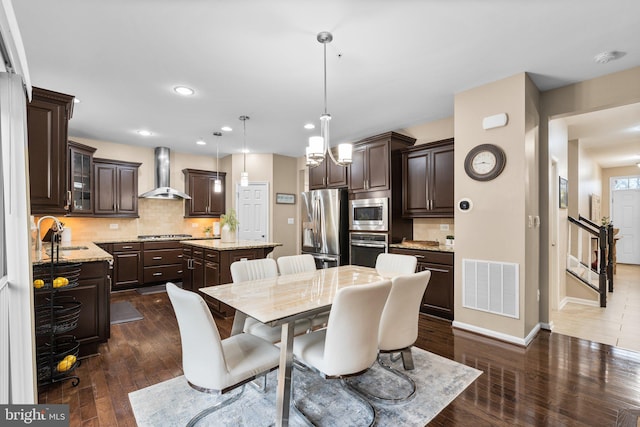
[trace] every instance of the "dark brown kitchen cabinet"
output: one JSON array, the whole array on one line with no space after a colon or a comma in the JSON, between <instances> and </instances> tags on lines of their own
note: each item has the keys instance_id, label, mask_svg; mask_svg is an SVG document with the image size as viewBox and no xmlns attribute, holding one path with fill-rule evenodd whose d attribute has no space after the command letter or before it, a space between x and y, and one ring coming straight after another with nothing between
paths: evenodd
<instances>
[{"instance_id":1,"label":"dark brown kitchen cabinet","mask_svg":"<svg viewBox=\"0 0 640 427\"><path fill-rule=\"evenodd\" d=\"M185 192L192 198L185 201L185 217L218 217L225 213L225 183L226 173L220 172L191 169L184 169L183 172L185 176ZM222 191L217 194L214 190L214 184L218 176L221 181Z\"/></svg>"},{"instance_id":2,"label":"dark brown kitchen cabinet","mask_svg":"<svg viewBox=\"0 0 640 427\"><path fill-rule=\"evenodd\" d=\"M73 96L34 87L32 87L32 101L27 104L27 123L29 162L29 177L31 213L36 215L45 214L52 214L59 215L68 213L69 201L67 178L67 149L68 121L72 118L73 108Z\"/></svg>"},{"instance_id":3,"label":"dark brown kitchen cabinet","mask_svg":"<svg viewBox=\"0 0 640 427\"><path fill-rule=\"evenodd\" d=\"M329 156L326 156L322 163L316 167L309 167L309 190L331 188L343 188L348 186L348 167L336 165L330 158Z\"/></svg>"},{"instance_id":4,"label":"dark brown kitchen cabinet","mask_svg":"<svg viewBox=\"0 0 640 427\"><path fill-rule=\"evenodd\" d=\"M189 245L183 245L183 288L196 292L201 288L209 286L231 283L230 265L236 261L265 258L274 248L259 248L226 250L206 249ZM214 314L225 317L233 316L235 312L233 308L207 295L200 293Z\"/></svg>"},{"instance_id":5,"label":"dark brown kitchen cabinet","mask_svg":"<svg viewBox=\"0 0 640 427\"><path fill-rule=\"evenodd\" d=\"M389 132L384 134L374 136L358 142L354 146L352 159L352 163L349 168L349 190L353 193L390 190L391 186L391 152L405 148L415 143L415 139L410 137L393 132Z\"/></svg>"},{"instance_id":6,"label":"dark brown kitchen cabinet","mask_svg":"<svg viewBox=\"0 0 640 427\"><path fill-rule=\"evenodd\" d=\"M95 191L94 204L94 216L121 217L138 217L138 169L141 163L121 161L93 158L94 168Z\"/></svg>"},{"instance_id":7,"label":"dark brown kitchen cabinet","mask_svg":"<svg viewBox=\"0 0 640 427\"><path fill-rule=\"evenodd\" d=\"M128 288L138 287L144 283L144 279L142 243L138 242L126 242L124 243L114 243L112 246L112 253L114 260L113 281L112 285L113 290L130 289Z\"/></svg>"},{"instance_id":8,"label":"dark brown kitchen cabinet","mask_svg":"<svg viewBox=\"0 0 640 427\"><path fill-rule=\"evenodd\" d=\"M145 285L160 282L166 283L167 282L181 281L183 277L183 255L182 245L177 241L157 241L153 242L143 242L143 259L144 271L143 276Z\"/></svg>"},{"instance_id":9,"label":"dark brown kitchen cabinet","mask_svg":"<svg viewBox=\"0 0 640 427\"><path fill-rule=\"evenodd\" d=\"M450 320L454 319L454 253L398 248L390 248L390 252L400 254L411 255L417 258L416 272L428 270L431 270L431 277L423 298L421 310L424 313L436 316Z\"/></svg>"},{"instance_id":10,"label":"dark brown kitchen cabinet","mask_svg":"<svg viewBox=\"0 0 640 427\"><path fill-rule=\"evenodd\" d=\"M74 216L93 215L93 155L96 149L73 141L68 141L69 180L68 185L71 202L69 208L69 215Z\"/></svg>"},{"instance_id":11,"label":"dark brown kitchen cabinet","mask_svg":"<svg viewBox=\"0 0 640 427\"><path fill-rule=\"evenodd\" d=\"M414 218L427 217L454 217L454 144L453 139L444 140L409 148L402 152L403 190L402 198L403 204L402 213L404 217Z\"/></svg>"}]
</instances>

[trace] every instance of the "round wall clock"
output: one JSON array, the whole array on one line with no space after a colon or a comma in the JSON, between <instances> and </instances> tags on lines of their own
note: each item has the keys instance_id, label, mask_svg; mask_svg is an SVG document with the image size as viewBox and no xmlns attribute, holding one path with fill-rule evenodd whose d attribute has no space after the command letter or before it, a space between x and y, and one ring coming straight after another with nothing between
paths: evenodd
<instances>
[{"instance_id":1,"label":"round wall clock","mask_svg":"<svg viewBox=\"0 0 640 427\"><path fill-rule=\"evenodd\" d=\"M466 174L473 179L480 181L488 181L493 179L500 175L504 168L506 163L506 155L503 149L493 144L482 144L472 148L466 156L464 165Z\"/></svg>"}]
</instances>

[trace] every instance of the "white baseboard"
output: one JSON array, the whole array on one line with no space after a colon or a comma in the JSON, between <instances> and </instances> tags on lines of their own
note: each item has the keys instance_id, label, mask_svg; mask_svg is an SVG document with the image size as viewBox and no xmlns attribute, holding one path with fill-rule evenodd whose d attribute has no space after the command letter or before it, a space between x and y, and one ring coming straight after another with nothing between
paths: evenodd
<instances>
[{"instance_id":1,"label":"white baseboard","mask_svg":"<svg viewBox=\"0 0 640 427\"><path fill-rule=\"evenodd\" d=\"M542 322L539 324L541 329L551 331L554 325L553 326L553 321L548 322L550 323L542 323Z\"/></svg>"},{"instance_id":2,"label":"white baseboard","mask_svg":"<svg viewBox=\"0 0 640 427\"><path fill-rule=\"evenodd\" d=\"M565 297L561 302L559 307L559 311L563 309L567 303L574 303L589 306L598 307L600 306L599 301L597 301L585 299L573 297Z\"/></svg>"},{"instance_id":3,"label":"white baseboard","mask_svg":"<svg viewBox=\"0 0 640 427\"><path fill-rule=\"evenodd\" d=\"M525 338L521 338L484 328L457 321L453 321L452 324L453 327L472 332L517 345L526 347L533 339L541 329L541 325L539 322Z\"/></svg>"}]
</instances>

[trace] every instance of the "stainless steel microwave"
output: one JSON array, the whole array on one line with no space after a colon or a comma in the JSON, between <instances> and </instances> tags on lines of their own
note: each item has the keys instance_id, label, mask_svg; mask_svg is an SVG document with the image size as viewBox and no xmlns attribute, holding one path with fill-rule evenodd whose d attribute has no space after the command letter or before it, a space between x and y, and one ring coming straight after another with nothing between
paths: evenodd
<instances>
[{"instance_id":1,"label":"stainless steel microwave","mask_svg":"<svg viewBox=\"0 0 640 427\"><path fill-rule=\"evenodd\" d=\"M373 198L369 199L349 200L349 218L350 230L355 231L389 231L388 220L388 198Z\"/></svg>"}]
</instances>

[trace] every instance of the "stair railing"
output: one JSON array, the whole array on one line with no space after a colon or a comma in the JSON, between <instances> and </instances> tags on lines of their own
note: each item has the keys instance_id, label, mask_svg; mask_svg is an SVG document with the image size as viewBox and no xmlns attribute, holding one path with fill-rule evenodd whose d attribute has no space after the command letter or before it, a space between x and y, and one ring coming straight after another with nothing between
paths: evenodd
<instances>
[{"instance_id":1,"label":"stair railing","mask_svg":"<svg viewBox=\"0 0 640 427\"><path fill-rule=\"evenodd\" d=\"M594 223L581 217L577 219L568 216L569 223L567 261L567 266L566 271L582 283L599 293L600 307L606 307L607 289L607 263L604 255L607 249L607 227L599 227ZM595 236L598 242L598 249L596 252L596 268L594 269L591 262L591 240L590 236ZM572 249L572 230L575 226L577 233L577 254L574 255ZM583 253L583 248L585 245L585 237L582 232L587 231L589 239L586 242L588 257L585 263ZM597 280L598 287L592 283Z\"/></svg>"}]
</instances>

